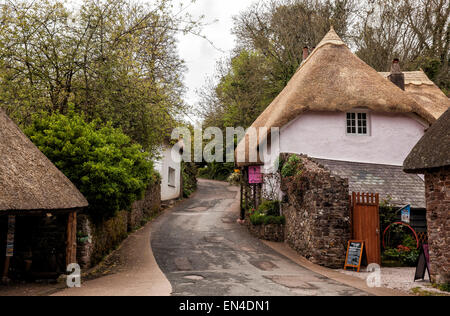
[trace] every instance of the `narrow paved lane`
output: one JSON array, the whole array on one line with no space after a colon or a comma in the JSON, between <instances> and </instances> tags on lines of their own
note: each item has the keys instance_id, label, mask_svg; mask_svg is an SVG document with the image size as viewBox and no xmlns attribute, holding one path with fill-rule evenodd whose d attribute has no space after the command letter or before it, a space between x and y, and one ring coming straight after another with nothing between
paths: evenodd
<instances>
[{"instance_id":1,"label":"narrow paved lane","mask_svg":"<svg viewBox=\"0 0 450 316\"><path fill-rule=\"evenodd\" d=\"M173 287L173 295L220 296L248 296L307 295L368 295L363 292L310 271L280 255L249 234L246 228L236 223L238 212L236 205L237 188L218 182L202 180L199 184L199 189L194 197L183 202L159 218L153 227L152 240L152 247L157 262Z\"/></svg>"}]
</instances>

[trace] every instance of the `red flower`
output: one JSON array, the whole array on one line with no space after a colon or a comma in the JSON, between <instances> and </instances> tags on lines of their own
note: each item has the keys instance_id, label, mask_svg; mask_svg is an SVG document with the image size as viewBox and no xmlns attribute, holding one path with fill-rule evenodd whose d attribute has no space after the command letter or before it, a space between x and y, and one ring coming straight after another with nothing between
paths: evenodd
<instances>
[{"instance_id":1,"label":"red flower","mask_svg":"<svg viewBox=\"0 0 450 316\"><path fill-rule=\"evenodd\" d=\"M396 248L401 252L410 252L411 250L410 248L402 245L400 245Z\"/></svg>"}]
</instances>

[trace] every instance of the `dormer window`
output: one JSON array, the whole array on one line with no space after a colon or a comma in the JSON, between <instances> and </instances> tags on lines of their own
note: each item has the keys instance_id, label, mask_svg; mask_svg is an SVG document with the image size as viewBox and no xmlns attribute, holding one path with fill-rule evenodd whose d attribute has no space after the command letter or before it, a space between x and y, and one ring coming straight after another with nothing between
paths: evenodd
<instances>
[{"instance_id":1,"label":"dormer window","mask_svg":"<svg viewBox=\"0 0 450 316\"><path fill-rule=\"evenodd\" d=\"M350 112L352 113L347 113L347 134L352 135L369 135L369 130L368 113L362 112Z\"/></svg>"}]
</instances>

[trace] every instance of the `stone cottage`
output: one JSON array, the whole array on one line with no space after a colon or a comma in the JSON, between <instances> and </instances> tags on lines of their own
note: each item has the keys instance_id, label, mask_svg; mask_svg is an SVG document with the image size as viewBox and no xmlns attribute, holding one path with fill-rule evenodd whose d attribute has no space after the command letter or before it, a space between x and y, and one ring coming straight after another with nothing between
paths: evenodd
<instances>
[{"instance_id":1,"label":"stone cottage","mask_svg":"<svg viewBox=\"0 0 450 316\"><path fill-rule=\"evenodd\" d=\"M413 149L407 158L404 163L404 170L409 173L418 174L425 174L425 187L426 193L427 217L430 252L430 265L432 280L437 283L450 283L450 110L448 110L427 132L424 136Z\"/></svg>"},{"instance_id":2,"label":"stone cottage","mask_svg":"<svg viewBox=\"0 0 450 316\"><path fill-rule=\"evenodd\" d=\"M0 265L4 280L11 276L28 277L32 275L37 278L55 277L59 273L65 272L67 264L76 262L76 216L78 211L88 206L88 202L84 197L62 172L57 169L44 155L22 132L6 114L0 108Z\"/></svg>"}]
</instances>

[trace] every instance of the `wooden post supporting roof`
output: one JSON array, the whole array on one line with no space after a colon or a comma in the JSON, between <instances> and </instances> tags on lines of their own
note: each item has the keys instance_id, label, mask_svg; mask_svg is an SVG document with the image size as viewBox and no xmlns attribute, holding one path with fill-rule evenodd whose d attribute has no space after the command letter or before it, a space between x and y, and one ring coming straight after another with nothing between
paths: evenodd
<instances>
[{"instance_id":1,"label":"wooden post supporting roof","mask_svg":"<svg viewBox=\"0 0 450 316\"><path fill-rule=\"evenodd\" d=\"M72 212L68 214L67 233L67 237L66 258L66 263L67 265L78 262L77 261L76 257L77 249L77 242L76 238L77 228L77 214L76 212Z\"/></svg>"},{"instance_id":2,"label":"wooden post supporting roof","mask_svg":"<svg viewBox=\"0 0 450 316\"><path fill-rule=\"evenodd\" d=\"M10 263L10 257L6 257L4 265L4 268L2 280L3 283L7 283L8 281L8 275Z\"/></svg>"},{"instance_id":3,"label":"wooden post supporting roof","mask_svg":"<svg viewBox=\"0 0 450 316\"><path fill-rule=\"evenodd\" d=\"M12 215L8 216L8 228L7 232L6 251L6 257L4 265L4 269L2 277L2 281L5 283L8 282L8 277L10 262L11 257L14 255L14 251L15 231L16 217Z\"/></svg>"}]
</instances>

